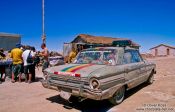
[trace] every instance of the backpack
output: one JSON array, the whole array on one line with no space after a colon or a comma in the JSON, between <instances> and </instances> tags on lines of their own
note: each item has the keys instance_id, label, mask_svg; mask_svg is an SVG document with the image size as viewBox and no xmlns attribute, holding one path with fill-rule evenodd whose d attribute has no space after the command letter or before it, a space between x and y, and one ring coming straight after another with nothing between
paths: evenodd
<instances>
[{"instance_id":1,"label":"backpack","mask_svg":"<svg viewBox=\"0 0 175 112\"><path fill-rule=\"evenodd\" d=\"M33 63L34 61L32 56L31 55L31 51L30 51L28 56L27 59L27 63Z\"/></svg>"}]
</instances>

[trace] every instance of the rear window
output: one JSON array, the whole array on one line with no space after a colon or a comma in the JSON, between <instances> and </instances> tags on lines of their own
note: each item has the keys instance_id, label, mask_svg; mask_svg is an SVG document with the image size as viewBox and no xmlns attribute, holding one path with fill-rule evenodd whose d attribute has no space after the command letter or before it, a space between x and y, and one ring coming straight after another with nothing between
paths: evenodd
<instances>
[{"instance_id":1,"label":"rear window","mask_svg":"<svg viewBox=\"0 0 175 112\"><path fill-rule=\"evenodd\" d=\"M106 49L102 50L98 50L94 49L96 50L88 50L80 52L77 57L75 61L74 62L74 63L81 64L91 64L89 63L94 64L100 64L115 65L116 63L116 51L107 49L106 51Z\"/></svg>"}]
</instances>

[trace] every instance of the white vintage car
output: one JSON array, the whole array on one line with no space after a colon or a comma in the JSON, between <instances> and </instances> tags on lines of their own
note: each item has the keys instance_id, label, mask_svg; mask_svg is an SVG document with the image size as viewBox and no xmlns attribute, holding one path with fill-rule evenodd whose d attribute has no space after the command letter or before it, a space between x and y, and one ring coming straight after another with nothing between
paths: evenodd
<instances>
[{"instance_id":1,"label":"white vintage car","mask_svg":"<svg viewBox=\"0 0 175 112\"><path fill-rule=\"evenodd\" d=\"M154 63L143 60L138 50L130 47L102 47L98 48L92 48L81 51L77 56L75 61L73 63L52 67L45 70L45 74L46 78L42 83L44 87L48 88L55 87L59 89L61 97L68 100L72 97L81 99L85 99L87 98L97 100L109 99L112 104L117 104L121 103L124 99L125 91L137 86L142 83L146 82L150 84L153 83L154 74L156 73L156 66Z\"/></svg>"}]
</instances>

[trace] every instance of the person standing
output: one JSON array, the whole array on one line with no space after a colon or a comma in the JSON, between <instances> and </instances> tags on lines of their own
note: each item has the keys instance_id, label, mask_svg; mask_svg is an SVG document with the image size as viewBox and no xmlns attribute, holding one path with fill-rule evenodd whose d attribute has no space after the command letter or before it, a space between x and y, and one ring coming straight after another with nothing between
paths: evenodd
<instances>
[{"instance_id":1,"label":"person standing","mask_svg":"<svg viewBox=\"0 0 175 112\"><path fill-rule=\"evenodd\" d=\"M36 78L34 77L36 77L35 72L35 67L37 63L36 62L36 51L35 47L31 47L32 52L33 50L34 59L34 63L31 65L32 69L32 81L34 82Z\"/></svg>"},{"instance_id":2,"label":"person standing","mask_svg":"<svg viewBox=\"0 0 175 112\"><path fill-rule=\"evenodd\" d=\"M20 81L21 83L21 69L23 61L22 56L23 51L20 49L21 45L22 44L16 44L16 48L12 49L11 54L11 56L9 57L11 57L13 61L12 70L12 78L11 82L14 83L16 80L18 76L19 83Z\"/></svg>"},{"instance_id":3,"label":"person standing","mask_svg":"<svg viewBox=\"0 0 175 112\"><path fill-rule=\"evenodd\" d=\"M41 55L44 59L43 62L44 60L42 67L42 71L43 73L45 69L48 68L49 64L48 58L49 56L49 52L47 48L45 43L43 43L42 42L41 47L43 51L40 53L40 57Z\"/></svg>"},{"instance_id":4,"label":"person standing","mask_svg":"<svg viewBox=\"0 0 175 112\"><path fill-rule=\"evenodd\" d=\"M26 46L26 50L23 52L22 56L24 63L24 68L25 80L26 84L27 82L30 83L32 82L32 71L33 67L31 66L33 66L33 62L28 62L27 59L29 58L33 59L34 58L34 54L30 47L28 46Z\"/></svg>"},{"instance_id":5,"label":"person standing","mask_svg":"<svg viewBox=\"0 0 175 112\"><path fill-rule=\"evenodd\" d=\"M69 63L73 62L76 56L76 51L74 47L71 52L69 54L68 59L68 63Z\"/></svg>"},{"instance_id":6,"label":"person standing","mask_svg":"<svg viewBox=\"0 0 175 112\"><path fill-rule=\"evenodd\" d=\"M0 83L2 83L2 81L5 81L5 76L4 76L5 75L5 65L0 65ZM0 48L0 60L4 60L5 59L5 54L4 54L4 51L3 48ZM4 77L3 76L4 76Z\"/></svg>"}]
</instances>

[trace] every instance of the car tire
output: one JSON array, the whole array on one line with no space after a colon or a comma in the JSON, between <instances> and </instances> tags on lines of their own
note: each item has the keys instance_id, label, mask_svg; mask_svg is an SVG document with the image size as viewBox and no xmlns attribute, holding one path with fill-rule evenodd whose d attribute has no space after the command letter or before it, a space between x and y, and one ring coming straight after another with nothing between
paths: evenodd
<instances>
[{"instance_id":1,"label":"car tire","mask_svg":"<svg viewBox=\"0 0 175 112\"><path fill-rule=\"evenodd\" d=\"M124 99L125 95L125 86L120 87L118 90L117 90L113 96L113 98L112 96L109 100L113 105L117 105L121 103Z\"/></svg>"},{"instance_id":2,"label":"car tire","mask_svg":"<svg viewBox=\"0 0 175 112\"><path fill-rule=\"evenodd\" d=\"M154 82L154 71L152 71L146 83L150 85L151 84Z\"/></svg>"}]
</instances>

